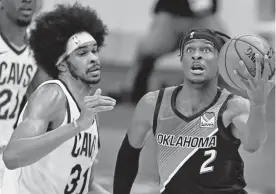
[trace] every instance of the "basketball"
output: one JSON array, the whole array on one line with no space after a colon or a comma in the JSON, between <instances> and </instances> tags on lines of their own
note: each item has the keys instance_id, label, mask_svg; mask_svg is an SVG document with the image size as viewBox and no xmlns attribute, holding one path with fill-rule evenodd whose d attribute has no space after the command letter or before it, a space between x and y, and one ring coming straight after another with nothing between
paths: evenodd
<instances>
[{"instance_id":1,"label":"basketball","mask_svg":"<svg viewBox=\"0 0 276 194\"><path fill-rule=\"evenodd\" d=\"M252 35L248 34L249 35L240 35L233 38L226 42L222 48L219 55L219 72L227 84L232 87L239 90L245 90L245 86L243 82L239 80L239 79L234 73L235 68L241 77L245 77L242 67L239 65L239 61L242 59L250 74L254 77L256 73L256 63L255 65L256 58L256 54L259 54L262 67L262 73L264 66L264 55L268 55L270 68L269 73L269 79L271 79L275 72L275 51L265 39L261 37L256 35Z\"/></svg>"}]
</instances>

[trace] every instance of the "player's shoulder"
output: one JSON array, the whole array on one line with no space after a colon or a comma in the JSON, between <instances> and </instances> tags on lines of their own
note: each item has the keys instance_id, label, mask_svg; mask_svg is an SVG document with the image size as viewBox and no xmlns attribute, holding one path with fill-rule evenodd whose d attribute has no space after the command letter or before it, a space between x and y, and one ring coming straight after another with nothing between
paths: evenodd
<instances>
[{"instance_id":1,"label":"player's shoulder","mask_svg":"<svg viewBox=\"0 0 276 194\"><path fill-rule=\"evenodd\" d=\"M35 103L33 104L38 104L42 105L46 107L49 106L48 108L57 108L64 104L66 101L66 96L61 87L57 84L51 83L47 83L49 84L45 84L37 88L32 95L31 95L29 100L28 101L30 104Z\"/></svg>"},{"instance_id":2,"label":"player's shoulder","mask_svg":"<svg viewBox=\"0 0 276 194\"><path fill-rule=\"evenodd\" d=\"M144 106L149 108L150 107L155 106L158 96L160 92L160 90L155 90L157 91L153 91L149 92L142 97L137 106Z\"/></svg>"},{"instance_id":3,"label":"player's shoulder","mask_svg":"<svg viewBox=\"0 0 276 194\"><path fill-rule=\"evenodd\" d=\"M162 100L162 99L165 94L165 92L168 93L172 93L170 92L174 91L177 86L173 86L169 87L163 88L162 89L149 92L142 97L138 103L136 107L136 109L145 109L151 112L155 111L154 110L159 96L161 97L160 100Z\"/></svg>"},{"instance_id":4,"label":"player's shoulder","mask_svg":"<svg viewBox=\"0 0 276 194\"><path fill-rule=\"evenodd\" d=\"M154 105L154 107L156 103L159 95L164 95L165 91L166 93L170 93L173 92L176 88L178 86L169 86L171 87L162 88L162 89L149 92L143 96L141 100L142 102L143 103L149 105Z\"/></svg>"}]
</instances>

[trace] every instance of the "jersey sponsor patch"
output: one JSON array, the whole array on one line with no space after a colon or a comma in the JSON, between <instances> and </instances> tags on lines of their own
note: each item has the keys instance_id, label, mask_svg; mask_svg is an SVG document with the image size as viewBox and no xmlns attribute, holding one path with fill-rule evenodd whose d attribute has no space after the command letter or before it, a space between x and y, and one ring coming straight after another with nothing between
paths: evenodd
<instances>
[{"instance_id":1,"label":"jersey sponsor patch","mask_svg":"<svg viewBox=\"0 0 276 194\"><path fill-rule=\"evenodd\" d=\"M213 112L205 112L200 118L200 127L207 128L216 128L216 120L215 113Z\"/></svg>"}]
</instances>

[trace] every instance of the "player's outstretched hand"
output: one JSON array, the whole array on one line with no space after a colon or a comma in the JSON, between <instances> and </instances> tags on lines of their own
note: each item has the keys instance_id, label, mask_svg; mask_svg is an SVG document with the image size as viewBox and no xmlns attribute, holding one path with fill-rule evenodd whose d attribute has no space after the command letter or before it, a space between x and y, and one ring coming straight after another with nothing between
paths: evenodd
<instances>
[{"instance_id":1,"label":"player's outstretched hand","mask_svg":"<svg viewBox=\"0 0 276 194\"><path fill-rule=\"evenodd\" d=\"M108 111L113 109L116 103L116 100L110 97L101 95L101 89L97 89L93 96L90 91L89 95L84 97L84 101L82 106L81 107L81 111L80 116L77 121L78 125L84 130L85 130L90 126L93 121L95 114L99 112Z\"/></svg>"},{"instance_id":2,"label":"player's outstretched hand","mask_svg":"<svg viewBox=\"0 0 276 194\"><path fill-rule=\"evenodd\" d=\"M260 61L260 57L257 53L256 58L256 73L255 77L252 76L247 69L243 61L240 61L240 64L244 71L245 78L241 77L237 72L236 70L234 71L235 75L239 77L241 81L245 84L248 97L253 104L254 105L265 105L267 101L267 98L271 90L274 86L274 79L273 77L270 81L269 78L269 62L268 57L266 54L264 57L264 63L263 72L262 69L262 65Z\"/></svg>"}]
</instances>

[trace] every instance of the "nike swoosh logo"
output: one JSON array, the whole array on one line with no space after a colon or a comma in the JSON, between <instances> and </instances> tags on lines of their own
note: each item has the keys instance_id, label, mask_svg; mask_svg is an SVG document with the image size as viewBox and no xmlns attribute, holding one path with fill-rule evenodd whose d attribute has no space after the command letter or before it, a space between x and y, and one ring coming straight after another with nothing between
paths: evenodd
<instances>
[{"instance_id":1,"label":"nike swoosh logo","mask_svg":"<svg viewBox=\"0 0 276 194\"><path fill-rule=\"evenodd\" d=\"M0 51L0 55L6 53L8 51L2 51L1 53Z\"/></svg>"}]
</instances>

